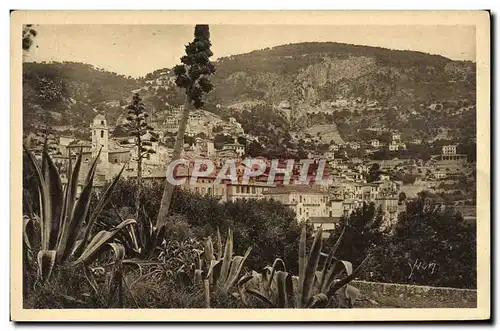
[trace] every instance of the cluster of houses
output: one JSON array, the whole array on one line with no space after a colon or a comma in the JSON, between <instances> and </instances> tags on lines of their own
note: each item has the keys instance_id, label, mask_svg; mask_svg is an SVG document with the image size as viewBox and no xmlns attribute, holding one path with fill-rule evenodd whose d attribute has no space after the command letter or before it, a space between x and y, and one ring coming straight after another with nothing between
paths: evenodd
<instances>
[{"instance_id":1,"label":"cluster of houses","mask_svg":"<svg viewBox=\"0 0 500 331\"><path fill-rule=\"evenodd\" d=\"M245 145L238 143L237 138L244 133L240 125L233 118L226 122L214 115L206 115L202 110L190 113L187 135L195 135L205 131L206 137L196 137L193 144L184 146L182 157L191 161L193 165L195 159L206 158L213 160L216 165L214 174L198 178L195 183L187 179L181 186L185 189L204 195L208 194L215 197L220 201L234 201L240 199L275 199L294 211L299 222L308 221L317 227L322 226L325 231L325 236L338 225L339 221L364 203L373 202L380 210L388 226L396 222L399 213L405 209L405 202L401 198L401 193L405 193L405 199L413 199L423 190L431 191L442 181L454 174L461 174L473 169L473 165L468 165L466 155L457 154L455 145L444 146L441 155L425 164L417 164L409 165L401 160L378 161L382 170L411 169L417 168L421 171L414 171L417 180L409 186L382 174L378 180L368 183L366 178L372 162L364 160L344 159L334 158L338 146L334 145L323 155L311 155L311 158L328 160L325 177L320 183L316 183L314 170L308 175L313 179L306 185L296 183L301 168L294 166L290 184L285 186L285 174L277 174L273 182L269 183L269 161L266 171L261 175L251 179L248 183L241 181L241 176L244 172ZM83 162L80 173L83 181L90 167L92 159L99 155L95 184L98 188L113 178L125 166L123 177L135 177L137 173L137 160L138 154L134 137L110 137L109 127L104 114L98 114L90 125L91 141L79 140L68 137L60 137L53 158L56 164L63 168L68 165L69 157L74 157L81 151L83 155ZM152 141L151 148L156 152L147 155L143 162L143 172L142 176L145 181L166 181L166 166L171 158L173 150L162 143L166 132L176 132L183 108L174 108L166 115L152 116L152 125L157 128L158 134L149 132L141 138ZM236 160L239 182L226 180L221 182L216 181L216 173L227 159ZM224 144L222 149L215 149L212 137L214 127L222 128L221 132L235 137L233 142ZM394 132L389 146L391 150L406 148L399 133ZM194 169L188 166L179 168L176 176L188 178ZM381 148L381 143L375 139L368 143L374 149ZM351 142L350 147L354 149L361 147ZM62 176L67 172L61 171Z\"/></svg>"},{"instance_id":2,"label":"cluster of houses","mask_svg":"<svg viewBox=\"0 0 500 331\"><path fill-rule=\"evenodd\" d=\"M351 176L354 174L334 175L328 171L324 173L321 181L317 181L318 162L314 163L308 174L308 184L299 183L299 176L301 167L298 162L294 166L291 175L284 173L275 174L273 182L269 181L271 164L267 163L267 168L261 175L251 178L246 183L244 176L246 164L241 160L237 160L236 167L238 177L237 181L226 179L218 182L217 174L220 169L220 163L212 174L197 178L195 182L191 181L192 166L179 167L176 172L176 179L186 179L181 185L182 188L202 195L210 195L222 202L233 201L240 199L272 199L280 202L294 211L299 222L310 221L315 227L322 226L325 236L339 224L341 218L346 216L365 203L373 202L382 214L388 227L397 221L398 213L405 209L405 203L399 199L400 183L385 179L370 183L360 176ZM161 182L165 180L165 173L149 179ZM277 167L284 170L287 166L285 161Z\"/></svg>"},{"instance_id":3,"label":"cluster of houses","mask_svg":"<svg viewBox=\"0 0 500 331\"><path fill-rule=\"evenodd\" d=\"M136 177L138 158L138 149L135 143L135 137L129 136L111 137L110 128L104 114L97 114L90 126L91 140L76 139L72 137L61 136L56 141L51 143L51 152L54 162L60 169L61 175L65 181L66 168L69 163L69 158L75 158L81 151L82 157L81 175L86 174L90 168L92 160L99 154L98 165L95 178L95 186L100 187L119 173L125 165L125 170L121 176L126 177ZM233 142L224 144L222 149L216 151L213 141L209 138L199 138L194 138L194 144L185 144L181 157L189 159L203 158L217 159L242 157L245 153L245 146L239 143L235 138ZM164 132L160 130L160 133L148 132L141 137L141 141L149 141L154 152L146 155L142 160L143 177L153 176L159 172L164 173L168 161L172 158L173 148L169 148L163 143L165 139ZM193 113L194 121L197 121L198 115ZM40 148L34 148L40 157ZM33 140L29 135L28 140Z\"/></svg>"},{"instance_id":4,"label":"cluster of houses","mask_svg":"<svg viewBox=\"0 0 500 331\"><path fill-rule=\"evenodd\" d=\"M204 110L199 109L197 110L190 111L186 129L186 135L196 135L202 133L206 136L210 137L217 133L214 129L219 128L220 132L235 135L242 135L244 132L240 123L237 122L234 117L229 118L229 121L224 121L217 115ZM156 130L160 132L173 133L177 132L184 108L184 106L182 105L178 107L168 106L166 110L159 112L155 111L150 118L150 125L156 128Z\"/></svg>"},{"instance_id":5,"label":"cluster of houses","mask_svg":"<svg viewBox=\"0 0 500 331\"><path fill-rule=\"evenodd\" d=\"M363 143L355 141L346 143L346 146L354 150L357 150L364 147L367 151L371 152L382 149L382 148L387 147L389 151L401 151L407 149L406 143L401 140L401 135L397 132L393 132L391 141L386 145L378 139L373 139L367 142L363 142ZM420 144L422 142L414 140L412 143ZM337 150L340 146L336 145Z\"/></svg>"}]
</instances>

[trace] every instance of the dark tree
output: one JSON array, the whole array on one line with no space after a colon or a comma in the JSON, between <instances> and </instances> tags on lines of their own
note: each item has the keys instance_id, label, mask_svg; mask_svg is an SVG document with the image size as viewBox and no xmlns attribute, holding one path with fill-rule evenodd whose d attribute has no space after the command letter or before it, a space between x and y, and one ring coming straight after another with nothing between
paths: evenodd
<instances>
[{"instance_id":1,"label":"dark tree","mask_svg":"<svg viewBox=\"0 0 500 331\"><path fill-rule=\"evenodd\" d=\"M339 225L335 231L331 235L328 241L327 245L333 245L340 235L341 231L345 228L344 236L339 250L339 254L338 258L358 264L373 250L383 245L389 232L388 228L384 227L384 220L380 209L377 209L374 203L365 204L355 210L347 217L341 218Z\"/></svg>"},{"instance_id":2,"label":"dark tree","mask_svg":"<svg viewBox=\"0 0 500 331\"><path fill-rule=\"evenodd\" d=\"M400 283L409 283L460 288L476 288L476 232L474 227L466 223L461 215L451 208L441 206L431 199L422 194L417 200L407 203L406 212L400 214L388 244L381 247L375 252L376 259L368 266L378 277L377 281Z\"/></svg>"}]
</instances>

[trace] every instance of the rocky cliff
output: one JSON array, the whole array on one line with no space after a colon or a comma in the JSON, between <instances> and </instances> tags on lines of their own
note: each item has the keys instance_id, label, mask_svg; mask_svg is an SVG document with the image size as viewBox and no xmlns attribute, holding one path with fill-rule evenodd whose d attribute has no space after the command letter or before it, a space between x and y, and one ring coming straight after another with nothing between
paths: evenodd
<instances>
[{"instance_id":1,"label":"rocky cliff","mask_svg":"<svg viewBox=\"0 0 500 331\"><path fill-rule=\"evenodd\" d=\"M410 138L423 138L436 135L442 127L451 129L455 136L474 136L475 102L475 63L454 61L441 56L409 51L398 51L381 48L333 43L300 43L259 50L244 54L221 58L215 62L217 71L212 80L216 88L206 97L206 110L225 116L244 110L250 111L257 106L273 111L287 123L283 130L302 131L318 125L330 125L335 139L353 140L358 132L373 126L400 130ZM133 92L141 92L148 108L160 112L165 111L166 104L177 105L183 103L184 97L171 81L172 75L168 68L156 70L140 80L107 72L85 64L66 63L44 64L26 63L23 74L25 129L42 121L41 115L47 116L54 125L86 128L97 110L105 111L111 122L115 123Z\"/></svg>"}]
</instances>

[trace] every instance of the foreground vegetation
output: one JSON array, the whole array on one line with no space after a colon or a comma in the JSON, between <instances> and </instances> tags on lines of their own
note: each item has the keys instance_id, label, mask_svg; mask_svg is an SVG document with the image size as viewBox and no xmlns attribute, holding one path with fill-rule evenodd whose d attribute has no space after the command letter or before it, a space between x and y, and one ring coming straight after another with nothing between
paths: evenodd
<instances>
[{"instance_id":1,"label":"foreground vegetation","mask_svg":"<svg viewBox=\"0 0 500 331\"><path fill-rule=\"evenodd\" d=\"M167 224L159 230L151 222L159 206L164 184L150 183L144 185L140 199L141 210L136 220L136 181L116 178L97 194L91 190L96 165L94 161L78 199L76 199L76 181L82 159L78 157L65 186L60 183L59 173L45 151L41 163L27 151L25 164L24 235L24 289L25 307L40 308L95 307L139 307L143 308L178 307L352 307L361 293L348 283L356 277L364 280L475 288L475 249L475 231L449 210L439 210L423 198L409 204L394 228L386 229L378 212L373 205L366 205L341 221L340 227L323 244L320 231L313 238L310 224L298 225L293 214L287 207L276 201L241 201L220 203L210 196L202 196L176 190ZM422 263L436 263L434 270L424 268ZM419 258L419 268L408 266Z\"/></svg>"},{"instance_id":2,"label":"foreground vegetation","mask_svg":"<svg viewBox=\"0 0 500 331\"><path fill-rule=\"evenodd\" d=\"M26 192L37 192L38 198L25 199L23 262L24 302L27 308L111 307L189 307L251 307L304 308L352 307L360 291L349 284L360 272L365 260L354 269L351 262L335 258L342 239L342 233L322 262L322 230L317 231L308 252L308 230L305 225L301 227L297 256L298 273L294 274L283 259L273 256L274 262L255 271L245 265L253 247L247 247L242 256L237 254L232 226L228 226L225 244L217 226L215 244L210 234L201 241L189 236L189 225L182 229L182 223L171 218L168 226L157 228L153 226L143 205L142 219L124 219L124 211L113 204L113 195L121 173L97 196L91 193L99 155L93 161L81 192L77 195L78 181L82 157L80 153L74 166L69 167L67 184L63 186L60 175L46 148L43 153L40 165L33 154L26 149L28 163L35 172L35 186ZM276 252L264 250L265 254L252 262L254 267ZM40 201L36 205L27 201ZM157 302L158 298L168 302ZM184 235L186 239L178 241Z\"/></svg>"},{"instance_id":3,"label":"foreground vegetation","mask_svg":"<svg viewBox=\"0 0 500 331\"><path fill-rule=\"evenodd\" d=\"M82 155L71 161L63 179L49 154L46 133L41 162L26 148L23 163L23 294L24 308L352 308L362 294L351 282L357 278L398 282L467 287L475 287L475 232L450 210L443 210L424 197L408 205L395 228L384 228L380 213L371 205L365 205L342 222L324 244L321 229L313 231L310 224L299 225L292 211L281 203L271 200L220 203L212 197L195 195L166 186L162 183L146 183L121 179L121 172L98 193L93 190L99 154L93 161L83 183L80 179ZM215 69L208 59L211 55L208 26L196 26L194 41L186 46L186 55L175 69L176 85L185 89L186 105L201 108L203 104L203 95L213 89L208 77ZM28 83L41 82L43 94L25 93L25 115L41 110L29 104L41 103L48 109L57 109L67 88L61 81L46 81L35 75L26 78ZM190 107L185 107L174 150L174 159L179 155ZM112 88L118 80L128 86L130 80L102 73ZM47 115L39 120L49 126ZM119 91L114 91L117 100L122 100ZM147 125L138 121L138 129ZM96 98L105 101L100 93Z\"/></svg>"}]
</instances>

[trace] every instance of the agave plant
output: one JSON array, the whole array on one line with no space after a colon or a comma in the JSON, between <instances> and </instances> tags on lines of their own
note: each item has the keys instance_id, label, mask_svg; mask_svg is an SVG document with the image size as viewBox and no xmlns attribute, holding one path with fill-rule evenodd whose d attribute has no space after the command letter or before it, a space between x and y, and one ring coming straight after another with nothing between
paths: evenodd
<instances>
[{"instance_id":1,"label":"agave plant","mask_svg":"<svg viewBox=\"0 0 500 331\"><path fill-rule=\"evenodd\" d=\"M254 270L251 271L251 279L245 285L245 291L242 291L243 300L246 304L247 300L245 294L248 293L264 302L269 306L275 308L286 308L294 306L293 288L292 275L286 271L286 266L283 260L279 258L276 258L272 266L265 266L260 273L259 273ZM277 265L280 264L283 270L277 270Z\"/></svg>"},{"instance_id":2,"label":"agave plant","mask_svg":"<svg viewBox=\"0 0 500 331\"><path fill-rule=\"evenodd\" d=\"M244 284L253 277L247 276L240 277L244 263L251 251L251 247L248 248L243 256L238 255L234 256L233 247L233 232L229 228L227 239L223 250L222 240L219 230L217 230L217 252L215 252L212 238L208 237L205 242L203 250L194 250L197 257L195 265L196 267L193 273L187 273L183 267L176 271L179 278L187 285L203 286L205 294L206 307L210 307L210 293L219 292L224 295L231 294L237 298L241 293L233 292L234 289L241 291Z\"/></svg>"},{"instance_id":3,"label":"agave plant","mask_svg":"<svg viewBox=\"0 0 500 331\"><path fill-rule=\"evenodd\" d=\"M156 249L160 252L155 258L142 260L138 258L129 259L122 262L139 267L140 277L133 283L146 278L152 278L159 282L163 282L168 278L176 278L182 282L182 284L193 285L193 276L196 270L202 268L201 264L200 255L201 249L203 245L194 239L189 239L179 242L175 240L169 241L163 241ZM143 273L143 267L150 267L147 273Z\"/></svg>"},{"instance_id":4,"label":"agave plant","mask_svg":"<svg viewBox=\"0 0 500 331\"><path fill-rule=\"evenodd\" d=\"M117 241L124 245L126 252L126 256L131 257L123 262L125 263L130 264L142 264L151 262L152 259L156 259L161 252L161 248L164 243L164 239L165 227L159 230L154 227L150 219L143 208L142 212L144 216L141 220L131 225L126 227L125 231L120 232L117 236ZM121 213L113 206L112 213L104 211L103 216L96 223L99 227L104 228L108 227L110 223L115 226L121 224L125 220Z\"/></svg>"},{"instance_id":5,"label":"agave plant","mask_svg":"<svg viewBox=\"0 0 500 331\"><path fill-rule=\"evenodd\" d=\"M67 185L63 187L60 175L46 148L43 150L41 167L31 152L25 147L25 151L31 164L36 171L37 185L40 201L39 217L32 217L24 220L24 236L26 244L32 250L38 249L32 244L39 241L39 250L37 254L37 260L39 275L44 282L49 279L55 266L66 265L73 266L78 264L89 265L96 259L110 241L122 230L136 221L127 219L114 227L102 230L93 236L93 228L98 217L104 207L108 203L113 189L124 168L120 172L100 198L95 208L89 216L92 187L100 152L93 161L83 184L83 189L77 198L78 179L82 161L82 151L78 155L74 168L70 157L69 164ZM33 229L40 229L34 232Z\"/></svg>"},{"instance_id":6,"label":"agave plant","mask_svg":"<svg viewBox=\"0 0 500 331\"><path fill-rule=\"evenodd\" d=\"M266 267L262 273L252 272L253 279L249 282L245 292L257 298L274 308L321 308L331 306L336 303L338 307L352 307L359 293L357 289L349 284L359 273L366 259L353 271L352 265L349 261L345 261L335 258L335 254L341 242L345 229L342 232L334 246L327 256L321 271L317 271L321 255L327 255L321 253L322 241L322 229L319 228L314 239L309 255L306 254L306 227L304 226L301 233L299 248L299 273L298 278L287 272L283 261L277 259L272 267ZM277 262L281 262L284 270L276 271ZM343 279L338 278L345 274Z\"/></svg>"}]
</instances>

